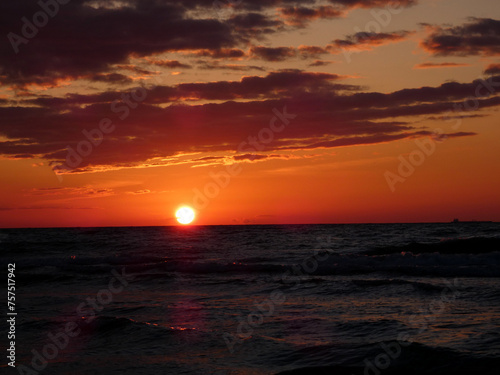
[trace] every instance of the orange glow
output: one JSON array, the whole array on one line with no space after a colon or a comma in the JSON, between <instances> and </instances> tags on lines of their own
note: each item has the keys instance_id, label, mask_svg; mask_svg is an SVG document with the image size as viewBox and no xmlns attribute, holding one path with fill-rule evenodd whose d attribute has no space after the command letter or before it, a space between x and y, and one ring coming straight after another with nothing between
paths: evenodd
<instances>
[{"instance_id":1,"label":"orange glow","mask_svg":"<svg viewBox=\"0 0 500 375\"><path fill-rule=\"evenodd\" d=\"M1 55L0 113L0 167L2 174L0 201L0 227L63 227L205 225L315 223L440 222L456 219L500 221L499 126L500 68L497 49L475 40L489 40L484 15L500 20L498 3L484 1L479 5L463 1L451 8L447 2L402 2L401 9L370 8L377 2L343 2L336 7L319 6L277 8L273 2L264 2L252 11L267 21L254 26L232 24L247 13L248 3L236 11L227 5L217 16L211 1L189 9L179 20L192 35L179 37L176 33L183 28L137 27L137 34L126 40L87 40L88 32L81 29L75 49L66 49L65 31L47 33L51 38L18 45L26 61L20 65L14 52ZM433 146L404 177L397 176L402 164L421 153L417 143L428 141L438 128L449 137ZM196 218L188 212L178 214L179 202L194 209ZM206 33L207 21L227 25ZM55 174L53 168L69 161L74 165ZM151 30L161 30L172 35L146 35ZM447 45L451 34L462 42ZM490 78L494 82L479 88L478 84ZM84 11L71 13L75 18L88 13ZM120 6L106 11L122 13ZM393 183L387 181L387 172L393 176ZM95 51L107 51L94 57Z\"/></svg>"}]
</instances>

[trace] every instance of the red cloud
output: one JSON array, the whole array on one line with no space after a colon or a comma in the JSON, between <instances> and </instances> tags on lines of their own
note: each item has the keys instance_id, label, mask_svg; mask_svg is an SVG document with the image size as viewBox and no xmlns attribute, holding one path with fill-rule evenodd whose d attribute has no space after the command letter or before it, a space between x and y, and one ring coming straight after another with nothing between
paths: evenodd
<instances>
[{"instance_id":1,"label":"red cloud","mask_svg":"<svg viewBox=\"0 0 500 375\"><path fill-rule=\"evenodd\" d=\"M414 69L422 69L437 68L456 67L462 67L471 66L468 64L464 64L447 62L439 63L435 63L427 62L429 63L424 63L418 64L414 66Z\"/></svg>"}]
</instances>

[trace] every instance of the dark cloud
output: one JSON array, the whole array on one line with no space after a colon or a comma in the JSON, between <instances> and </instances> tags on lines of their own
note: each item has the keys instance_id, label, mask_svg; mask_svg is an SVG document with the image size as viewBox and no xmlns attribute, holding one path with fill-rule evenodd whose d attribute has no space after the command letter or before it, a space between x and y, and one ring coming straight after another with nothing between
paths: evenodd
<instances>
[{"instance_id":1,"label":"dark cloud","mask_svg":"<svg viewBox=\"0 0 500 375\"><path fill-rule=\"evenodd\" d=\"M345 13L339 9L332 6L321 6L316 8L312 8L301 6L297 7L291 7L281 8L280 11L282 15L287 21L290 24L296 26L305 26L309 22L313 20L320 19L328 19L341 17Z\"/></svg>"},{"instance_id":2,"label":"dark cloud","mask_svg":"<svg viewBox=\"0 0 500 375\"><path fill-rule=\"evenodd\" d=\"M251 56L255 58L259 58L266 61L275 62L283 61L289 58L295 57L297 53L295 48L291 47L252 47L250 51Z\"/></svg>"},{"instance_id":3,"label":"dark cloud","mask_svg":"<svg viewBox=\"0 0 500 375\"><path fill-rule=\"evenodd\" d=\"M46 83L53 83L65 77L75 77L109 71L112 65L126 63L130 56L147 56L161 52L197 49L217 49L231 47L237 43L232 27L215 19L191 19L186 17L186 9L175 1L159 1L147 0L125 2L128 6L117 8L100 8L96 9L81 1L72 1L65 5L61 5L59 13L54 17L26 44L20 44L17 55L7 37L3 38L0 47L0 63L3 84L13 83L24 84L33 82ZM2 3L0 14L1 34L6 35L10 32L21 34L22 24L21 17L30 17L40 9L36 2L28 1Z\"/></svg>"},{"instance_id":4,"label":"dark cloud","mask_svg":"<svg viewBox=\"0 0 500 375\"><path fill-rule=\"evenodd\" d=\"M299 46L298 48L298 52L299 52L302 58L307 58L305 59L312 58L317 58L321 56L322 55L330 53L325 48L317 46Z\"/></svg>"},{"instance_id":5,"label":"dark cloud","mask_svg":"<svg viewBox=\"0 0 500 375\"><path fill-rule=\"evenodd\" d=\"M468 83L449 82L436 87L425 87L401 90L390 93L338 91L339 75L285 71L270 74L264 77L247 77L237 82L215 82L179 85L170 87L159 87L149 92L147 98L123 119L118 118L120 113L112 110L109 102L120 96L118 92L90 95L70 95L67 99L79 104L86 102L86 106L64 107L64 111L48 98L41 98L17 107L0 107L0 133L10 140L0 143L0 153L7 157L18 155L36 156L54 163L63 163L67 155L67 145L77 150L78 144L87 139L82 131L96 129L103 118L109 118L115 126L111 135L105 135L103 141L82 159L76 170L81 172L117 168L185 163L212 163L218 160L196 161L179 157L187 151L204 153L227 152L231 155L250 136L258 136L261 130L270 126L278 114L296 115L265 147L265 151L280 154L288 150L310 149L387 142L405 138L430 136L432 132L401 120L413 116L438 116L448 114L457 103L462 103L470 97L476 97L480 110L500 105L500 97L486 89L481 91L482 97L476 95L478 86L485 83L479 80ZM167 102L180 93L205 98L242 98L247 100L193 105L175 104L162 108L155 105ZM240 155L255 154L257 150L248 145L241 149ZM500 76L490 77L489 84L494 88L500 87ZM450 133L449 137L472 136L473 132ZM275 125L279 127L282 123L276 120ZM32 104L46 105L40 108ZM281 95L273 96L278 90Z\"/></svg>"},{"instance_id":6,"label":"dark cloud","mask_svg":"<svg viewBox=\"0 0 500 375\"><path fill-rule=\"evenodd\" d=\"M236 4L234 8L240 10L261 11L270 8L272 9L278 7L293 7L304 6L311 7L318 5L319 1L313 0L243 0L238 2L234 1L220 0L221 5L227 4L228 8L232 3ZM333 5L346 8L361 7L367 8L378 7L383 7L389 5L396 7L405 7L414 5L419 1L415 0L329 0L327 1ZM192 8L198 6L202 6L213 3L212 1L198 0L178 0L176 1Z\"/></svg>"},{"instance_id":7,"label":"dark cloud","mask_svg":"<svg viewBox=\"0 0 500 375\"><path fill-rule=\"evenodd\" d=\"M75 187L53 188L36 188L30 189L26 192L28 195L39 196L56 196L63 195L86 196L91 197L114 194L114 191L110 189L98 189L91 187L85 186L83 187Z\"/></svg>"},{"instance_id":8,"label":"dark cloud","mask_svg":"<svg viewBox=\"0 0 500 375\"><path fill-rule=\"evenodd\" d=\"M243 38L257 37L261 35L275 32L283 25L282 21L273 18L264 14L251 12L250 13L238 14L234 15L231 19L227 21L227 24Z\"/></svg>"},{"instance_id":9,"label":"dark cloud","mask_svg":"<svg viewBox=\"0 0 500 375\"><path fill-rule=\"evenodd\" d=\"M328 6L314 0L245 0L232 7L230 2L223 2L234 11L226 18L217 17L217 9L213 1L197 0L122 0L118 2L99 0L73 0L64 5L59 5L55 15L48 18L47 24L29 31L33 26L25 26L25 22L33 22L33 14L40 14L41 8L36 0L0 1L0 34L7 36L0 41L0 84L13 86L21 91L32 85L54 87L78 79L94 75L99 78L120 81L119 77L108 74L119 74L118 66L130 65L131 58L148 57L167 52L188 52L205 51L207 57L240 59L245 56L242 49L261 41L264 36L291 27L285 25L285 19L273 17L273 12L279 9L290 19L300 23L311 19L335 17L345 10L355 7L378 7L397 3L393 0L331 0ZM256 47L255 54L268 61L281 61L287 57L285 51ZM412 5L413 1L403 1L403 6Z\"/></svg>"},{"instance_id":10,"label":"dark cloud","mask_svg":"<svg viewBox=\"0 0 500 375\"><path fill-rule=\"evenodd\" d=\"M483 18L471 18L471 22L458 26L445 28L427 25L426 26L432 30L429 36L421 42L421 47L434 55L447 56L451 55L462 56L480 55L487 56L494 56L500 54L500 21L498 20Z\"/></svg>"},{"instance_id":11,"label":"dark cloud","mask_svg":"<svg viewBox=\"0 0 500 375\"><path fill-rule=\"evenodd\" d=\"M155 73L145 69L132 64L124 64L120 65L116 65L115 68L123 70L130 71L141 76L150 76L154 74L156 74Z\"/></svg>"},{"instance_id":12,"label":"dark cloud","mask_svg":"<svg viewBox=\"0 0 500 375\"><path fill-rule=\"evenodd\" d=\"M382 45L389 43L398 42L406 39L413 33L409 31L399 31L395 32L386 33L364 32L359 32L355 34L347 36L345 39L335 39L329 47L332 52L336 52L340 49L364 49Z\"/></svg>"},{"instance_id":13,"label":"dark cloud","mask_svg":"<svg viewBox=\"0 0 500 375\"><path fill-rule=\"evenodd\" d=\"M327 73L313 73L296 70L286 70L277 72L272 72L263 77L257 76L250 76L244 77L239 81L223 81L203 83L184 83L173 86L158 86L151 90L144 102L160 104L183 100L224 100L270 98L275 97L288 97L298 92L333 92L337 90L356 90L357 86L336 83L343 76ZM70 94L63 98L41 97L29 100L26 103L53 108L57 107L103 103L110 103L121 98L125 92L109 91L102 93L87 95Z\"/></svg>"},{"instance_id":14,"label":"dark cloud","mask_svg":"<svg viewBox=\"0 0 500 375\"><path fill-rule=\"evenodd\" d=\"M349 8L354 7L372 8L390 6L396 8L413 6L419 2L416 0L329 0L330 3L335 4L339 4Z\"/></svg>"},{"instance_id":15,"label":"dark cloud","mask_svg":"<svg viewBox=\"0 0 500 375\"><path fill-rule=\"evenodd\" d=\"M436 63L426 62L428 63L421 63L414 66L414 69L426 69L437 68L458 67L464 67L469 66L468 64L454 63L450 62Z\"/></svg>"},{"instance_id":16,"label":"dark cloud","mask_svg":"<svg viewBox=\"0 0 500 375\"><path fill-rule=\"evenodd\" d=\"M242 155L238 155L233 157L234 160L237 161L248 160L250 161L267 159L269 157L266 155L248 154L244 154Z\"/></svg>"},{"instance_id":17,"label":"dark cloud","mask_svg":"<svg viewBox=\"0 0 500 375\"><path fill-rule=\"evenodd\" d=\"M115 83L123 84L127 83L131 83L135 80L125 75L117 73L98 73L90 76L87 78L90 80L98 82Z\"/></svg>"},{"instance_id":18,"label":"dark cloud","mask_svg":"<svg viewBox=\"0 0 500 375\"><path fill-rule=\"evenodd\" d=\"M322 148L329 148L362 145L374 144L394 141L407 138L414 138L435 135L431 132L425 131L417 132L410 133L390 134L369 135L346 137L313 143L305 143L298 146L287 146L276 148L279 150L294 150L299 149L304 150ZM477 134L472 132L467 133L463 132L444 134L443 137L451 138L455 138L467 136L473 136Z\"/></svg>"},{"instance_id":19,"label":"dark cloud","mask_svg":"<svg viewBox=\"0 0 500 375\"><path fill-rule=\"evenodd\" d=\"M302 45L297 48L291 47L252 47L250 50L250 57L256 58L271 62L280 62L292 58L299 56L304 59L317 59L322 55L330 53L330 47L325 48L318 46L306 46Z\"/></svg>"},{"instance_id":20,"label":"dark cloud","mask_svg":"<svg viewBox=\"0 0 500 375\"><path fill-rule=\"evenodd\" d=\"M263 67L251 65L229 64L222 64L217 61L215 62L199 61L197 68L207 70L218 70L241 71L252 71L250 70L266 71Z\"/></svg>"},{"instance_id":21,"label":"dark cloud","mask_svg":"<svg viewBox=\"0 0 500 375\"><path fill-rule=\"evenodd\" d=\"M182 68L187 69L193 68L190 65L182 63L177 60L152 60L151 63L158 66L174 69L178 69Z\"/></svg>"},{"instance_id":22,"label":"dark cloud","mask_svg":"<svg viewBox=\"0 0 500 375\"><path fill-rule=\"evenodd\" d=\"M208 161L212 161L223 160L226 158L224 157L208 156L206 157L195 159L192 160L196 162L201 161L205 162Z\"/></svg>"},{"instance_id":23,"label":"dark cloud","mask_svg":"<svg viewBox=\"0 0 500 375\"><path fill-rule=\"evenodd\" d=\"M341 49L365 49L406 39L411 32L359 33L335 40L330 46L268 47L267 35L300 27L313 20L339 17L352 9L415 4L413 0L301 0L245 0L231 7L228 1L224 7L229 13L220 14L211 0L123 0L119 2L72 0L26 44L20 44L17 55L6 37L0 45L0 83L19 89L15 96L0 99L0 136L0 154L9 158L40 158L51 166L67 162L68 150L81 151L83 142L94 142L91 151L81 157L73 171L84 172L121 168L191 163L195 165L233 161L244 162L291 158L285 153L294 150L390 142L398 139L431 136L431 131L407 121L414 116L444 116L457 104L471 97L477 98L479 108L484 109L500 105L500 99L494 90L484 89L488 96L477 97L479 81L467 83L449 82L439 86L399 90L391 93L361 92L361 87L341 81L346 78L336 74L286 70L228 80L208 81L204 70L238 71L263 70L261 66L247 65L241 60L254 58L270 62L282 62L292 58L313 59L311 66L322 66L332 62L320 60L326 53L339 53ZM36 1L19 0L1 3L0 30L4 35L21 32L23 16L30 17L40 9ZM132 82L145 86L146 79L158 76L157 67L176 69L199 68L199 82L165 83L152 88L130 88ZM106 92L93 88L56 97L53 91L28 92L27 87L32 84L48 87L66 84L78 79L107 84ZM246 146L236 154L239 146L250 136L260 136L262 129L283 124L284 113L294 114L288 124L275 134L273 141L265 144L265 152ZM112 130L100 138L88 138L100 134L99 124L104 120L112 122ZM130 92L145 92L145 97L138 102L130 102ZM74 193L79 195L92 196L111 192L88 190ZM448 137L472 136L472 132L455 132ZM120 91L113 84L129 84L128 88ZM490 78L497 84L499 75ZM67 86L64 92L71 92L71 86ZM496 68L487 68L494 75Z\"/></svg>"},{"instance_id":24,"label":"dark cloud","mask_svg":"<svg viewBox=\"0 0 500 375\"><path fill-rule=\"evenodd\" d=\"M500 75L500 64L489 64L484 73L490 75Z\"/></svg>"},{"instance_id":25,"label":"dark cloud","mask_svg":"<svg viewBox=\"0 0 500 375\"><path fill-rule=\"evenodd\" d=\"M148 189L144 189L142 190L127 192L127 194L137 195L141 195L153 193Z\"/></svg>"},{"instance_id":26,"label":"dark cloud","mask_svg":"<svg viewBox=\"0 0 500 375\"><path fill-rule=\"evenodd\" d=\"M308 65L311 67L318 67L325 66L329 65L333 63L332 61L327 61L317 60L312 63Z\"/></svg>"},{"instance_id":27,"label":"dark cloud","mask_svg":"<svg viewBox=\"0 0 500 375\"><path fill-rule=\"evenodd\" d=\"M245 57L245 51L241 50L242 49L230 48L225 48L227 49L206 50L200 51L196 51L194 54L198 56L215 58L216 59L228 58L229 59L239 59Z\"/></svg>"},{"instance_id":28,"label":"dark cloud","mask_svg":"<svg viewBox=\"0 0 500 375\"><path fill-rule=\"evenodd\" d=\"M287 160L293 158L300 158L298 157L293 157L292 155L280 154L241 154L242 155L237 155L232 157L233 160L238 162L256 162L268 160L273 159L282 159Z\"/></svg>"}]
</instances>

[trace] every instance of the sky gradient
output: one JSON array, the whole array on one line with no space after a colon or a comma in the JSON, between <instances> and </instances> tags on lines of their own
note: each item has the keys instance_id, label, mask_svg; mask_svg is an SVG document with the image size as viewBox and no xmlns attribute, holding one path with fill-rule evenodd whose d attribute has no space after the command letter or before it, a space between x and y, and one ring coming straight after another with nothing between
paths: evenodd
<instances>
[{"instance_id":1,"label":"sky gradient","mask_svg":"<svg viewBox=\"0 0 500 375\"><path fill-rule=\"evenodd\" d=\"M184 204L197 209L195 224L240 224L426 222L460 220L500 220L499 125L500 85L500 6L492 0L299 0L203 0L109 1L54 0L22 1L1 3L0 22L3 37L0 46L0 166L2 177L0 201L0 227L176 225L175 210Z\"/></svg>"}]
</instances>

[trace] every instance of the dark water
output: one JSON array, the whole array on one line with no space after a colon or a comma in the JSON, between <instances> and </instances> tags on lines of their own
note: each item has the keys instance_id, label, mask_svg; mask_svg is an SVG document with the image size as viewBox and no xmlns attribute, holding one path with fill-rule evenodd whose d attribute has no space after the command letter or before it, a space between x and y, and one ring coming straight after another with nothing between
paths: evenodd
<instances>
[{"instance_id":1,"label":"dark water","mask_svg":"<svg viewBox=\"0 0 500 375\"><path fill-rule=\"evenodd\" d=\"M16 369L9 367L5 349L0 362L2 374L281 374L497 374L500 365L500 225L493 223L447 224L331 225L114 228L76 229L0 229L2 278L7 289L7 263L15 263L16 295ZM6 319L2 319L1 349L8 347Z\"/></svg>"}]
</instances>

